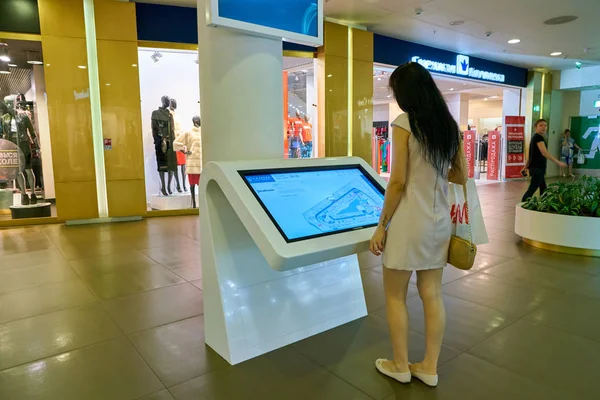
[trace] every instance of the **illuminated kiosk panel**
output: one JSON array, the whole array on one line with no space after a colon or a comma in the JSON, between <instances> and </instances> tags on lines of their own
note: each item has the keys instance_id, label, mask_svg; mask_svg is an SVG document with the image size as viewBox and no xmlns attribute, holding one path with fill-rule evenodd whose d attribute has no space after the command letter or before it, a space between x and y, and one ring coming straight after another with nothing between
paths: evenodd
<instances>
[{"instance_id":1,"label":"illuminated kiosk panel","mask_svg":"<svg viewBox=\"0 0 600 400\"><path fill-rule=\"evenodd\" d=\"M200 220L205 329L206 343L230 363L236 364L367 315L357 254L366 251L381 212L385 182L360 158L323 159L222 162L208 163L203 170L200 186Z\"/></svg>"}]
</instances>

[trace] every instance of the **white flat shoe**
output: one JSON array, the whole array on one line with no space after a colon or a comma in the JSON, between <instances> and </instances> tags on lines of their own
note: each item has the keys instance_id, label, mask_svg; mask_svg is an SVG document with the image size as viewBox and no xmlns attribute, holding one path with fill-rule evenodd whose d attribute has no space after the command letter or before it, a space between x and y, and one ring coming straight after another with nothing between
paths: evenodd
<instances>
[{"instance_id":1,"label":"white flat shoe","mask_svg":"<svg viewBox=\"0 0 600 400\"><path fill-rule=\"evenodd\" d=\"M402 373L396 372L392 372L387 370L383 368L383 363L389 360L383 359L378 359L375 363L377 370L384 375L396 380L401 383L405 384L411 382L411 372Z\"/></svg>"},{"instance_id":2,"label":"white flat shoe","mask_svg":"<svg viewBox=\"0 0 600 400\"><path fill-rule=\"evenodd\" d=\"M412 376L413 376L422 382L426 385L432 387L436 387L438 384L438 375L432 375L419 372L415 371L411 371Z\"/></svg>"}]
</instances>

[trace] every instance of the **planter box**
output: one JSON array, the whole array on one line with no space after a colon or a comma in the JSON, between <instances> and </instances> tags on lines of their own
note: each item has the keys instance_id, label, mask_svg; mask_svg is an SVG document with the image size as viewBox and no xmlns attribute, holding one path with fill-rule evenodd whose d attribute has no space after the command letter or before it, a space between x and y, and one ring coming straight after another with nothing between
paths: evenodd
<instances>
[{"instance_id":1,"label":"planter box","mask_svg":"<svg viewBox=\"0 0 600 400\"><path fill-rule=\"evenodd\" d=\"M600 218L571 216L553 214L523 209L520 204L516 206L515 226L515 233L520 236L529 241L533 241L551 245L591 251L600 251Z\"/></svg>"}]
</instances>

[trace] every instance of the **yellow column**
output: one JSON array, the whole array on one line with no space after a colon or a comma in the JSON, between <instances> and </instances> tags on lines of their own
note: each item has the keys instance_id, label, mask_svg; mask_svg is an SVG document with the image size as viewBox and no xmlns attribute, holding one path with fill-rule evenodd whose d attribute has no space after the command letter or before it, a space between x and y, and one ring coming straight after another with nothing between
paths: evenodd
<instances>
[{"instance_id":1,"label":"yellow column","mask_svg":"<svg viewBox=\"0 0 600 400\"><path fill-rule=\"evenodd\" d=\"M351 40L350 44L352 48L350 55L349 61L351 77L349 81L352 95L351 120L350 131L352 155L362 158L371 165L372 159L373 100L373 33L362 30L351 29Z\"/></svg>"},{"instance_id":2,"label":"yellow column","mask_svg":"<svg viewBox=\"0 0 600 400\"><path fill-rule=\"evenodd\" d=\"M95 13L102 121L103 138L111 140L112 149L104 151L107 187L108 209L110 217L138 216L146 213L144 166L138 67L137 37L135 4L108 0L95 0Z\"/></svg>"},{"instance_id":3,"label":"yellow column","mask_svg":"<svg viewBox=\"0 0 600 400\"><path fill-rule=\"evenodd\" d=\"M85 219L98 217L98 212L92 134L91 115L83 7L83 0L38 0L41 30L49 121L55 182L57 217L63 220Z\"/></svg>"},{"instance_id":4,"label":"yellow column","mask_svg":"<svg viewBox=\"0 0 600 400\"><path fill-rule=\"evenodd\" d=\"M347 156L349 144L348 137L348 27L325 21L324 28L324 45L318 49L319 73L319 146L318 154L328 157Z\"/></svg>"},{"instance_id":5,"label":"yellow column","mask_svg":"<svg viewBox=\"0 0 600 400\"><path fill-rule=\"evenodd\" d=\"M326 22L324 28L324 45L318 50L319 70L319 121L323 121L319 126L319 154L324 154L328 157L348 156L352 155L360 157L371 163L371 144L373 109L372 101L373 95L373 33L329 22Z\"/></svg>"}]
</instances>

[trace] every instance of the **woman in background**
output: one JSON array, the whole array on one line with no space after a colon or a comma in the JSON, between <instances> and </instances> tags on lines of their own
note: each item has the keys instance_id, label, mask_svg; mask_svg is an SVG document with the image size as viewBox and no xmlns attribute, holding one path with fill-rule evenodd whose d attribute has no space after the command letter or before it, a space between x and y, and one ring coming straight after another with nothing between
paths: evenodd
<instances>
[{"instance_id":1,"label":"woman in background","mask_svg":"<svg viewBox=\"0 0 600 400\"><path fill-rule=\"evenodd\" d=\"M409 383L413 376L431 387L438 384L437 368L445 327L445 310L441 294L442 269L447 265L448 250L451 236L451 223L448 196L448 181L466 185L467 177L466 160L462 150L459 127L452 116L444 99L428 71L420 64L411 62L397 68L390 77L390 87L400 108L405 112L392 123L393 159L390 180L387 187L380 222L370 244L372 252L376 255L383 254L383 276L387 310L387 317L393 349L393 360L380 359L376 361L376 368L382 373L402 383ZM426 338L425 358L420 363L410 364L408 358L409 321L406 300L409 281L414 270L417 274L417 287L424 306Z\"/></svg>"},{"instance_id":2,"label":"woman in background","mask_svg":"<svg viewBox=\"0 0 600 400\"><path fill-rule=\"evenodd\" d=\"M568 170L568 176L573 177L572 171L573 165L573 158L575 149L582 150L575 142L575 141L571 136L571 131L567 128L564 133L563 139L561 143L561 161L564 161L567 166ZM561 167L561 176L566 177L565 168Z\"/></svg>"}]
</instances>

